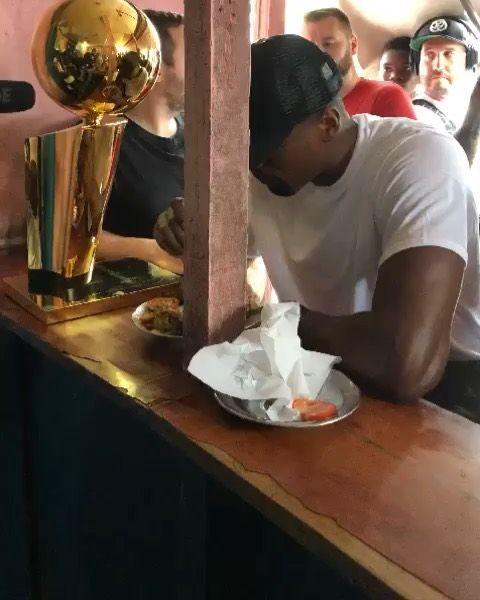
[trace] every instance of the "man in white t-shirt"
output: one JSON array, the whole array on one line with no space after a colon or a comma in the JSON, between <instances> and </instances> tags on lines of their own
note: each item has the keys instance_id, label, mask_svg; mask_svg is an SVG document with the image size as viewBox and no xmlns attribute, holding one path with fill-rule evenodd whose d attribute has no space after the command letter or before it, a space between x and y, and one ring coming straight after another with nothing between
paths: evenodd
<instances>
[{"instance_id":1,"label":"man in white t-shirt","mask_svg":"<svg viewBox=\"0 0 480 600\"><path fill-rule=\"evenodd\" d=\"M423 124L406 119L382 119L363 114L350 119L337 95L342 82L333 60L313 44L297 36L277 36L253 44L250 102L250 157L252 173L250 223L251 254L261 254L280 301L300 301L302 308L300 331L303 346L343 357L341 368L367 390L386 399L408 401L430 394L433 401L480 421L480 265L477 209L468 183L469 167L464 154L454 139Z\"/></svg>"}]
</instances>

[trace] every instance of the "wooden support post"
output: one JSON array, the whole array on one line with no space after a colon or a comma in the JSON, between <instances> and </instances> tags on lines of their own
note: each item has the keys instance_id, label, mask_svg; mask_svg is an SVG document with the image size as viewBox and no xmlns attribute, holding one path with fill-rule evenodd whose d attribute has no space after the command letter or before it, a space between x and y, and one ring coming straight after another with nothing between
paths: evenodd
<instances>
[{"instance_id":1,"label":"wooden support post","mask_svg":"<svg viewBox=\"0 0 480 600\"><path fill-rule=\"evenodd\" d=\"M274 35L283 34L285 30L285 0L257 0L255 32L256 39L273 36Z\"/></svg>"},{"instance_id":2,"label":"wooden support post","mask_svg":"<svg viewBox=\"0 0 480 600\"><path fill-rule=\"evenodd\" d=\"M248 109L250 62L249 33L249 0L196 0L185 2L186 68L186 149L185 220L184 335L186 360L202 346L233 338L243 329L245 314L245 295L248 187Z\"/></svg>"}]
</instances>

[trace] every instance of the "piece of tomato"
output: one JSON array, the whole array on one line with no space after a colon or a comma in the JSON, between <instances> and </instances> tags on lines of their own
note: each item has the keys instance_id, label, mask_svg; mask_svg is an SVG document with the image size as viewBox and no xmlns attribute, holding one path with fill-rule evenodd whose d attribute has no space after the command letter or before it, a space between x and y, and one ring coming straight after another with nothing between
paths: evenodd
<instances>
[{"instance_id":1,"label":"piece of tomato","mask_svg":"<svg viewBox=\"0 0 480 600\"><path fill-rule=\"evenodd\" d=\"M301 418L304 421L310 421L323 420L337 416L337 409L335 404L321 400L311 400L304 398L295 398L292 404L292 407L300 412Z\"/></svg>"},{"instance_id":2,"label":"piece of tomato","mask_svg":"<svg viewBox=\"0 0 480 600\"><path fill-rule=\"evenodd\" d=\"M310 404L315 401L308 399L304 397L298 397L293 400L292 404L292 408L293 408L299 411L305 410L308 406Z\"/></svg>"}]
</instances>

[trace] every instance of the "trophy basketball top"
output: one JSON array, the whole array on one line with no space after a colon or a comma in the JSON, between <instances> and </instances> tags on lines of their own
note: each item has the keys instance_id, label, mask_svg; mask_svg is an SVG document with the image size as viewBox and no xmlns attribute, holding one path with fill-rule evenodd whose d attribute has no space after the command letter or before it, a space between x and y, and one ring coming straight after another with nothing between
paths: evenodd
<instances>
[{"instance_id":1,"label":"trophy basketball top","mask_svg":"<svg viewBox=\"0 0 480 600\"><path fill-rule=\"evenodd\" d=\"M34 69L40 84L49 97L62 106L83 118L89 124L99 124L105 115L119 115L129 110L144 98L155 82L160 66L160 40L154 27L145 14L126 0L67 0L53 5L42 17L34 34L32 45L32 60Z\"/></svg>"}]
</instances>

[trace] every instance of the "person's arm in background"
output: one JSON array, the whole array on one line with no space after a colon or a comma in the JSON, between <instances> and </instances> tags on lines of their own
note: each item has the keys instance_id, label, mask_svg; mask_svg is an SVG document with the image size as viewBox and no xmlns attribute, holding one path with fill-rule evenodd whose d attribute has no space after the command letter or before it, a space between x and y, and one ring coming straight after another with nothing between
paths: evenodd
<instances>
[{"instance_id":1,"label":"person's arm in background","mask_svg":"<svg viewBox=\"0 0 480 600\"><path fill-rule=\"evenodd\" d=\"M137 258L155 264L160 267L173 272L183 274L183 262L181 258L172 255L160 248L155 239L144 238L126 237L111 233L107 231L102 231L99 236L99 241L97 251L97 257L101 260L119 260L125 258Z\"/></svg>"},{"instance_id":2,"label":"person's arm in background","mask_svg":"<svg viewBox=\"0 0 480 600\"><path fill-rule=\"evenodd\" d=\"M463 123L459 130L455 133L455 138L460 144L464 150L471 166L473 164L478 146L478 144L480 137L480 77L476 83L471 96L469 106Z\"/></svg>"},{"instance_id":3,"label":"person's arm in background","mask_svg":"<svg viewBox=\"0 0 480 600\"><path fill-rule=\"evenodd\" d=\"M416 120L416 113L410 97L405 90L396 84L392 83L383 87L377 93L372 108L372 114L382 117L404 117Z\"/></svg>"}]
</instances>

